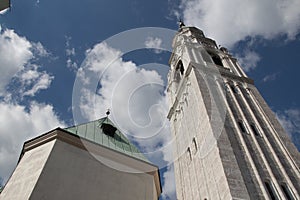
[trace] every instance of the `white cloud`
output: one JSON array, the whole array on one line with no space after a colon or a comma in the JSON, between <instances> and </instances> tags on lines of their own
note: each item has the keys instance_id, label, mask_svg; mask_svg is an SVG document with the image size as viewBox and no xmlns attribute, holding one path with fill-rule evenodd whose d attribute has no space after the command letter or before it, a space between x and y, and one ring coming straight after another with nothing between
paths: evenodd
<instances>
[{"instance_id":1,"label":"white cloud","mask_svg":"<svg viewBox=\"0 0 300 200\"><path fill-rule=\"evenodd\" d=\"M291 139L295 145L298 149L299 151L300 147L300 110L298 109L287 109L282 112L278 112L276 113L277 117L282 125L289 135Z\"/></svg>"},{"instance_id":2,"label":"white cloud","mask_svg":"<svg viewBox=\"0 0 300 200\"><path fill-rule=\"evenodd\" d=\"M153 38L154 37L148 37L145 42L144 45L145 43L146 48L150 48L154 49L154 52L157 53L161 53L161 50L162 46L161 48L162 43L162 39L157 37Z\"/></svg>"},{"instance_id":3,"label":"white cloud","mask_svg":"<svg viewBox=\"0 0 300 200\"><path fill-rule=\"evenodd\" d=\"M5 183L9 176L12 172L15 166L21 151L23 143L27 140L38 135L48 131L58 126L64 126L64 124L60 122L58 117L54 111L51 105L40 104L35 102L31 102L28 112L25 107L17 104L0 102L0 109L1 110L0 121L1 124L0 129L0 177L2 177Z\"/></svg>"},{"instance_id":4,"label":"white cloud","mask_svg":"<svg viewBox=\"0 0 300 200\"><path fill-rule=\"evenodd\" d=\"M248 50L245 50L243 54L239 55L236 55L237 58L243 69L243 70L247 72L256 68L258 63L259 62L261 58L260 57L256 52Z\"/></svg>"},{"instance_id":5,"label":"white cloud","mask_svg":"<svg viewBox=\"0 0 300 200\"><path fill-rule=\"evenodd\" d=\"M71 58L67 58L67 62L66 63L68 68L75 70L79 69L78 68L78 66L76 62L72 61L72 59Z\"/></svg>"},{"instance_id":6,"label":"white cloud","mask_svg":"<svg viewBox=\"0 0 300 200\"><path fill-rule=\"evenodd\" d=\"M39 72L35 69L31 69L27 71L26 71L20 75L20 79L24 82L28 82L31 83L31 81L38 78L39 76Z\"/></svg>"},{"instance_id":7,"label":"white cloud","mask_svg":"<svg viewBox=\"0 0 300 200\"><path fill-rule=\"evenodd\" d=\"M65 52L67 59L66 64L69 69L76 71L78 68L78 66L76 62L74 61L73 60L76 55L76 52L74 47L71 47L71 43L70 42L72 38L67 36L65 36L66 40L65 48L66 46Z\"/></svg>"},{"instance_id":8,"label":"white cloud","mask_svg":"<svg viewBox=\"0 0 300 200\"><path fill-rule=\"evenodd\" d=\"M267 75L263 78L263 82L267 82L276 80L279 74L278 72L276 73L275 73Z\"/></svg>"},{"instance_id":9,"label":"white cloud","mask_svg":"<svg viewBox=\"0 0 300 200\"><path fill-rule=\"evenodd\" d=\"M3 94L5 90L5 86L9 83L11 79L18 71L22 70L29 60L33 58L34 56L30 49L32 45L27 39L18 35L12 30L6 29L0 33L0 73L1 73L0 80L0 95L4 95Z\"/></svg>"},{"instance_id":10,"label":"white cloud","mask_svg":"<svg viewBox=\"0 0 300 200\"><path fill-rule=\"evenodd\" d=\"M37 74L39 77L34 79L35 81L35 82L31 89L28 90L23 93L23 96L27 96L27 95L31 96L35 96L36 93L41 90L49 88L49 87L51 83L54 78L54 76L51 76L45 72L40 73L39 71ZM31 78L30 80L32 80Z\"/></svg>"},{"instance_id":11,"label":"white cloud","mask_svg":"<svg viewBox=\"0 0 300 200\"><path fill-rule=\"evenodd\" d=\"M287 109L282 112L278 112L276 113L279 120L281 124L289 134L290 136L294 134L300 134L300 110L298 109Z\"/></svg>"},{"instance_id":12,"label":"white cloud","mask_svg":"<svg viewBox=\"0 0 300 200\"><path fill-rule=\"evenodd\" d=\"M23 143L30 138L54 128L59 125L64 126L59 120L52 106L31 101L27 102L30 106L26 107L20 104L19 99L27 95L33 96L39 91L43 89L47 89L54 77L50 75L45 71L41 71L41 67L36 64L40 57L48 57L50 54L43 46L40 42L31 42L15 33L14 30L5 29L0 31L0 96L2 101L0 101L0 108L1 112L0 119L1 126L0 127L0 179L5 182L14 168L20 154Z\"/></svg>"},{"instance_id":13,"label":"white cloud","mask_svg":"<svg viewBox=\"0 0 300 200\"><path fill-rule=\"evenodd\" d=\"M114 116L116 121L125 122L124 125L125 130L134 130L131 134L140 134L136 129L141 128L144 132L149 125L160 124L159 120L155 120L161 118L161 112L165 112L164 108L164 96L160 93L164 93L163 81L159 74L155 71L138 68L134 63L124 61L120 58L121 52L110 47L103 43L97 45L92 49L87 52L87 56L83 67L100 74L100 83L101 87L98 91L97 101L98 103L96 109L102 108L96 112L99 115L104 114L107 108L111 108L113 114L114 112L119 116ZM85 114L88 118L90 120L95 118L94 114L95 112L91 112L92 107L88 106L89 108ZM90 100L91 96L86 93L81 97L86 101L81 105L86 107L86 102ZM133 123L127 123L129 119ZM151 114L157 115L153 118ZM85 95L89 98L85 99ZM162 108L158 105L163 105ZM89 91L93 93L96 91Z\"/></svg>"},{"instance_id":14,"label":"white cloud","mask_svg":"<svg viewBox=\"0 0 300 200\"><path fill-rule=\"evenodd\" d=\"M31 42L32 47L31 49L34 55L37 55L42 57L46 57L50 55L50 54L44 47L40 42L34 43L35 42Z\"/></svg>"},{"instance_id":15,"label":"white cloud","mask_svg":"<svg viewBox=\"0 0 300 200\"><path fill-rule=\"evenodd\" d=\"M69 48L71 49L66 49L66 55L69 56L73 56L77 53L75 53L75 48Z\"/></svg>"},{"instance_id":16,"label":"white cloud","mask_svg":"<svg viewBox=\"0 0 300 200\"><path fill-rule=\"evenodd\" d=\"M82 114L87 121L103 117L109 107L111 111L110 117L122 132L135 141L139 146L142 152L148 156L154 163L160 167L164 167L173 161L172 150L171 135L169 131L169 125L166 118L168 109L166 97L164 91L165 90L161 76L155 71L137 67L133 62L123 60L121 56L122 52L109 46L105 43L101 43L94 46L93 48L86 51L86 58L80 69L77 77L81 79L83 88L81 88L79 100L80 107ZM172 182L170 173L174 173L171 171L167 171L165 176L165 184ZM92 85L98 85L99 81L100 88L92 87ZM173 191L171 188L172 184L165 187L171 187L166 191Z\"/></svg>"},{"instance_id":17,"label":"white cloud","mask_svg":"<svg viewBox=\"0 0 300 200\"><path fill-rule=\"evenodd\" d=\"M40 71L40 67L34 64L29 65L31 66L25 66L27 67L22 70L18 71L13 77L8 85L7 84L6 90L2 96L11 100L11 98L7 98L13 96L15 100L21 99L21 100L26 96L30 96L32 97L36 95L40 90L44 90L49 88L54 77L46 72L47 71Z\"/></svg>"},{"instance_id":18,"label":"white cloud","mask_svg":"<svg viewBox=\"0 0 300 200\"><path fill-rule=\"evenodd\" d=\"M22 37L15 33L14 30L6 29L0 32L0 71L1 75L0 80L0 96L11 96L10 92L7 88L12 81L19 82L22 84L12 92L16 93L16 91L18 96L30 95L33 96L40 90L49 88L50 84L54 77L49 75L46 71L39 72L40 67L33 62L37 61L40 57L47 57L51 55L43 46L40 42L36 42L38 43L28 41L25 37Z\"/></svg>"},{"instance_id":19,"label":"white cloud","mask_svg":"<svg viewBox=\"0 0 300 200\"><path fill-rule=\"evenodd\" d=\"M162 190L163 191L161 195L162 195L162 198L168 200L166 199L172 200L176 199L176 186L174 170L174 165L170 165L167 167L167 171L163 174L164 184Z\"/></svg>"},{"instance_id":20,"label":"white cloud","mask_svg":"<svg viewBox=\"0 0 300 200\"><path fill-rule=\"evenodd\" d=\"M234 0L229 0L225 1L221 0L181 0L181 8L183 12L185 24L189 26L196 26L200 28L210 37L215 38L220 44L230 48L237 42L243 40L249 36L251 37L260 36L266 39L271 39L282 34L286 34L289 39L294 39L299 32L300 24L300 0L267 0L263 1L259 0L246 1Z\"/></svg>"},{"instance_id":21,"label":"white cloud","mask_svg":"<svg viewBox=\"0 0 300 200\"><path fill-rule=\"evenodd\" d=\"M88 50L85 62L82 67L87 68L93 72L97 72L97 78L99 74L100 80L97 79L102 87L96 92L100 95L96 96L95 102L96 108L91 105L94 101L93 96L96 91L84 90L83 89L84 95L81 95L81 106L83 113L88 120L90 120L101 117L105 113L107 108L111 108L113 118L117 124L128 133L134 136L143 134L147 137L155 131L159 131L165 120L167 104L163 95L164 91L163 81L159 74L155 71L138 68L133 62L124 62L120 56L121 52L110 47L104 43L95 45L93 49ZM157 130L153 129L157 126Z\"/></svg>"}]
</instances>

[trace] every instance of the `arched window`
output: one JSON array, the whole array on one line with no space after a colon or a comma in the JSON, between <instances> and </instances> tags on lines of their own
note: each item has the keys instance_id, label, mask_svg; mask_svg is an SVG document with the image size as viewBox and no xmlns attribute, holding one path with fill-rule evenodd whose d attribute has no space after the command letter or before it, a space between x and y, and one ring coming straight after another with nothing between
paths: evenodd
<instances>
[{"instance_id":1,"label":"arched window","mask_svg":"<svg viewBox=\"0 0 300 200\"><path fill-rule=\"evenodd\" d=\"M281 185L280 185L283 192L287 200L294 200L296 199L292 191L286 183L281 183Z\"/></svg>"},{"instance_id":2,"label":"arched window","mask_svg":"<svg viewBox=\"0 0 300 200\"><path fill-rule=\"evenodd\" d=\"M176 67L176 71L179 71L182 76L184 73L184 67L182 61L180 60L177 65Z\"/></svg>"},{"instance_id":3,"label":"arched window","mask_svg":"<svg viewBox=\"0 0 300 200\"><path fill-rule=\"evenodd\" d=\"M233 85L230 86L232 90L235 94L238 94L239 93L238 86Z\"/></svg>"},{"instance_id":4,"label":"arched window","mask_svg":"<svg viewBox=\"0 0 300 200\"><path fill-rule=\"evenodd\" d=\"M214 63L215 64L221 66L223 66L224 67L221 59L217 54L210 52L208 52L212 59Z\"/></svg>"},{"instance_id":5,"label":"arched window","mask_svg":"<svg viewBox=\"0 0 300 200\"><path fill-rule=\"evenodd\" d=\"M271 200L279 200L278 193L272 182L269 180L265 180L265 186Z\"/></svg>"},{"instance_id":6,"label":"arched window","mask_svg":"<svg viewBox=\"0 0 300 200\"><path fill-rule=\"evenodd\" d=\"M257 126L253 123L251 123L250 126L253 133L257 136L262 136L261 132L260 131Z\"/></svg>"},{"instance_id":7,"label":"arched window","mask_svg":"<svg viewBox=\"0 0 300 200\"><path fill-rule=\"evenodd\" d=\"M240 129L241 132L244 133L249 134L249 131L244 121L240 120L238 120L238 125Z\"/></svg>"}]
</instances>

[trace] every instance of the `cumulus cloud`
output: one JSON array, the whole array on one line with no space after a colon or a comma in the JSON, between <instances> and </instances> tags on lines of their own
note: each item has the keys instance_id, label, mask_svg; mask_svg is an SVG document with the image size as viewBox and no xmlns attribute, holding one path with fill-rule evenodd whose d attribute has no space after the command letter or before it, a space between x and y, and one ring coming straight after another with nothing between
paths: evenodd
<instances>
[{"instance_id":1,"label":"cumulus cloud","mask_svg":"<svg viewBox=\"0 0 300 200\"><path fill-rule=\"evenodd\" d=\"M167 171L163 174L164 184L162 190L163 191L162 194L163 199L169 200L173 200L176 199L176 186L174 170L174 165L170 165L167 167Z\"/></svg>"},{"instance_id":2,"label":"cumulus cloud","mask_svg":"<svg viewBox=\"0 0 300 200\"><path fill-rule=\"evenodd\" d=\"M78 101L81 113L86 121L96 119L104 116L107 109L110 108L111 112L110 117L122 132L130 139L139 146L141 151L153 162L160 167L164 167L173 160L172 151L172 145L168 122L166 118L168 109L163 79L156 71L152 70L146 66L142 67L137 67L132 61L123 61L121 51L111 47L105 43L101 43L86 51L86 58L81 67L77 78L81 78L82 88L74 88L80 89L80 93ZM170 183L171 173L172 168L167 168L168 170L165 174L165 183ZM165 191L172 191L171 188ZM171 187L169 185L162 187Z\"/></svg>"},{"instance_id":3,"label":"cumulus cloud","mask_svg":"<svg viewBox=\"0 0 300 200\"><path fill-rule=\"evenodd\" d=\"M257 38L272 39L278 36L284 36L289 40L293 40L299 32L300 28L300 2L299 0L268 0L264 1L256 0L249 1L229 0L225 1L221 0L216 0L212 1L208 0L182 0L179 9L182 12L185 24L189 26L196 26L203 30L206 35L216 40L218 43L231 49L240 41L246 41L247 44L251 46L251 39ZM253 51L247 51L242 55L238 55L243 64L245 71L254 70L259 60L259 55ZM250 42L245 40L250 39Z\"/></svg>"},{"instance_id":4,"label":"cumulus cloud","mask_svg":"<svg viewBox=\"0 0 300 200\"><path fill-rule=\"evenodd\" d=\"M10 29L0 30L0 71L1 75L0 80L0 96L5 96L9 95L9 88L7 88L12 81L22 83L19 88L14 90L18 92L20 96L28 95L35 96L33 95L42 89L47 89L54 77L49 75L46 71L40 72L40 67L34 63L41 57L46 57L50 55L50 54L39 41L37 43L28 41L25 37L20 36Z\"/></svg>"},{"instance_id":5,"label":"cumulus cloud","mask_svg":"<svg viewBox=\"0 0 300 200\"><path fill-rule=\"evenodd\" d=\"M145 44L146 48L150 48L154 49L154 52L158 54L159 53L161 53L161 50L162 46L161 48L162 43L162 39L157 37L153 38L155 37L148 37L145 42Z\"/></svg>"},{"instance_id":6,"label":"cumulus cloud","mask_svg":"<svg viewBox=\"0 0 300 200\"><path fill-rule=\"evenodd\" d=\"M14 96L15 101L16 99L22 100L24 96L29 96L33 97L39 92L42 90L48 89L50 86L54 77L45 71L40 71L40 67L34 64L30 65L32 66L28 66L15 74L7 86L6 89L4 97L6 98L9 97Z\"/></svg>"},{"instance_id":7,"label":"cumulus cloud","mask_svg":"<svg viewBox=\"0 0 300 200\"><path fill-rule=\"evenodd\" d=\"M268 0L264 1L256 0L249 1L229 0L225 1L221 0L209 1L211 0L181 0L181 8L184 16L184 20L187 25L191 25L199 27L210 37L214 38L222 45L224 45L230 48L237 42L243 40L249 36L251 37L260 36L266 39L271 39L279 35L285 34L288 39L294 39L299 32L300 24L300 1L298 0Z\"/></svg>"},{"instance_id":8,"label":"cumulus cloud","mask_svg":"<svg viewBox=\"0 0 300 200\"><path fill-rule=\"evenodd\" d=\"M0 176L5 182L8 178L12 172L16 164L22 148L23 143L27 140L52 129L58 126L64 126L64 124L60 122L58 117L51 105L41 104L32 101L28 110L23 106L17 104L0 102L0 108L1 112L0 119L1 124L0 129Z\"/></svg>"},{"instance_id":9,"label":"cumulus cloud","mask_svg":"<svg viewBox=\"0 0 300 200\"><path fill-rule=\"evenodd\" d=\"M107 108L111 109L113 119L125 133L132 137L156 139L151 144L149 143L143 148L158 146L161 138L156 138L154 134L158 134L167 123L165 117L167 113L167 103L165 98L163 81L161 77L156 71L139 68L132 62L128 61L124 61L121 57L121 52L108 46L107 44L101 43L88 50L85 61L82 67L97 74L98 79L100 87L95 91L91 91L88 86L81 91L85 94L81 96L80 103L81 111L88 121L101 117L106 112ZM84 78L88 77L85 74Z\"/></svg>"},{"instance_id":10,"label":"cumulus cloud","mask_svg":"<svg viewBox=\"0 0 300 200\"><path fill-rule=\"evenodd\" d=\"M29 60L33 58L33 54L30 49L32 46L30 42L25 38L18 35L12 30L6 29L0 33L0 64L1 62L0 69L1 74L0 81L0 96L5 91L5 87L9 82L14 75L20 70L22 70Z\"/></svg>"},{"instance_id":11,"label":"cumulus cloud","mask_svg":"<svg viewBox=\"0 0 300 200\"><path fill-rule=\"evenodd\" d=\"M300 135L299 137L300 131L300 110L298 109L288 109L281 112L277 112L276 114L281 124L287 132L299 150L300 148Z\"/></svg>"},{"instance_id":12,"label":"cumulus cloud","mask_svg":"<svg viewBox=\"0 0 300 200\"><path fill-rule=\"evenodd\" d=\"M41 71L41 66L36 65L40 57L48 57L50 54L43 46L40 42L30 42L24 37L20 36L12 30L8 29L0 30L0 108L1 112L0 121L0 179L4 184L12 172L15 166L21 151L22 146L25 141L42 133L50 130L58 126L64 126L64 122L60 122L59 118L55 112L53 106L33 101L26 101L27 106L22 105L22 98L25 96L33 96L39 91L43 89L47 89L54 77L50 75L45 71Z\"/></svg>"},{"instance_id":13,"label":"cumulus cloud","mask_svg":"<svg viewBox=\"0 0 300 200\"><path fill-rule=\"evenodd\" d=\"M36 55L43 57L51 56L50 55L50 54L44 47L40 42L34 43L35 42L31 42L32 47L31 48L32 51L35 56L38 56Z\"/></svg>"},{"instance_id":14,"label":"cumulus cloud","mask_svg":"<svg viewBox=\"0 0 300 200\"><path fill-rule=\"evenodd\" d=\"M240 63L243 69L243 70L247 72L256 68L258 63L259 62L261 58L260 57L256 52L248 50L245 50L243 54L240 54L236 55L236 56Z\"/></svg>"},{"instance_id":15,"label":"cumulus cloud","mask_svg":"<svg viewBox=\"0 0 300 200\"><path fill-rule=\"evenodd\" d=\"M35 79L35 82L31 89L28 90L23 93L23 96L29 95L30 96L34 96L38 91L49 88L50 85L54 77L44 72L42 73L38 73L39 77Z\"/></svg>"}]
</instances>

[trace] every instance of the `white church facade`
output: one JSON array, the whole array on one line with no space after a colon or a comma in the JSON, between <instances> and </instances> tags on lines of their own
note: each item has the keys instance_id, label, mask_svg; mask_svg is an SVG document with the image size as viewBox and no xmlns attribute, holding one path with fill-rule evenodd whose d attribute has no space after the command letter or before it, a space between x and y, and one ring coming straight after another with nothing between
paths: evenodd
<instances>
[{"instance_id":1,"label":"white church facade","mask_svg":"<svg viewBox=\"0 0 300 200\"><path fill-rule=\"evenodd\" d=\"M139 151L115 126L107 117L101 119L65 129L58 128L24 143L22 154L15 170L0 195L0 199L11 200L21 200L30 199L34 200L49 199L90 199L113 200L121 199L123 200L142 199L157 200L161 192L161 188L158 168L147 160Z\"/></svg>"},{"instance_id":2,"label":"white church facade","mask_svg":"<svg viewBox=\"0 0 300 200\"><path fill-rule=\"evenodd\" d=\"M173 52L169 61L170 67L168 78L168 95L170 106L168 117L171 123L171 131L176 142L174 166L175 170L177 199L182 200L253 199L266 199L277 200L282 199L293 200L300 199L300 154L254 85L253 80L246 75L237 61L224 47L218 47L215 41L206 37L201 30L194 27L187 27L182 22L180 28L173 41Z\"/></svg>"}]
</instances>

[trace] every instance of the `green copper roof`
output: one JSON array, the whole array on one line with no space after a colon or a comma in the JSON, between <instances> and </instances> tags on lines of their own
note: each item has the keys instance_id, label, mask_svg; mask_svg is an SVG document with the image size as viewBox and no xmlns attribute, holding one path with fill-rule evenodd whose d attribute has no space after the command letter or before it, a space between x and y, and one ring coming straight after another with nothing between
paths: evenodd
<instances>
[{"instance_id":1,"label":"green copper roof","mask_svg":"<svg viewBox=\"0 0 300 200\"><path fill-rule=\"evenodd\" d=\"M130 156L144 161L149 162L139 150L120 132L108 117L97 120L75 126L70 127L63 129L72 134L77 135L82 138L86 139L95 143L125 154Z\"/></svg>"}]
</instances>

